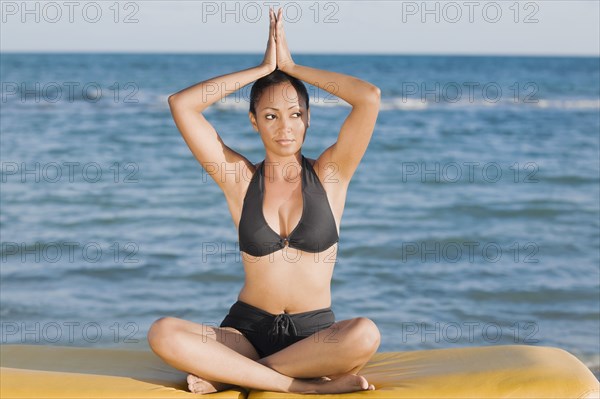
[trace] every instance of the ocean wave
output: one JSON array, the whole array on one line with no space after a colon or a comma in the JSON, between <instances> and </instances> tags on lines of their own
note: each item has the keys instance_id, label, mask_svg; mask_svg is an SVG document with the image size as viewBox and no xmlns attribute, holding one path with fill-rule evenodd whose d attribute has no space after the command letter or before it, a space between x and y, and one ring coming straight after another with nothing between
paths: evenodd
<instances>
[{"instance_id":1,"label":"ocean wave","mask_svg":"<svg viewBox=\"0 0 600 399\"><path fill-rule=\"evenodd\" d=\"M471 108L475 109L488 108L509 107L531 109L550 109L573 110L591 110L600 109L600 99L595 98L573 99L541 99L536 101L526 102L516 102L509 99L492 102L481 99L479 100L454 102L446 101L432 101L425 99L419 99L399 97L384 97L381 101L380 111L405 110L423 110L433 108Z\"/></svg>"},{"instance_id":2,"label":"ocean wave","mask_svg":"<svg viewBox=\"0 0 600 399\"><path fill-rule=\"evenodd\" d=\"M380 105L380 111L403 111L452 108L483 109L503 107L545 110L551 109L564 110L600 110L600 98L595 97L581 98L559 98L537 99L528 101L507 97L493 101L482 98L478 99L471 99L467 98L456 101L449 100L442 98L424 98L401 96L388 96L383 93ZM122 103L111 101L92 102L85 98L81 97L74 98L69 105L75 107L88 105L94 110L105 108L110 108L119 112L140 112L140 109L158 110L168 112L169 108L168 101L169 94L139 91L134 100L127 103ZM235 112L249 112L249 99L239 95L232 94L210 105L206 112ZM65 102L31 101L22 102L16 96L8 98L4 105L8 109L30 109L35 110L61 108L65 106ZM328 94L320 96L310 97L310 106L318 108L350 108L350 104L340 98Z\"/></svg>"},{"instance_id":3,"label":"ocean wave","mask_svg":"<svg viewBox=\"0 0 600 399\"><path fill-rule=\"evenodd\" d=\"M383 95L381 100L380 107L380 111L408 110L425 110L435 108L458 108L481 109L504 107L531 109L588 110L593 110L600 109L600 99L596 98L591 98L571 99L567 98L561 99L541 99L529 102L517 102L510 99L502 99L496 102L488 101L481 99L470 101L460 101L456 102L446 101L437 101L428 99L410 98L399 96L392 96L390 97ZM212 105L209 109L214 108L217 112L230 111L248 111L249 102L242 99L237 98L224 101L220 101ZM318 108L330 108L335 107L350 108L350 104L339 98L310 98L310 106Z\"/></svg>"},{"instance_id":4,"label":"ocean wave","mask_svg":"<svg viewBox=\"0 0 600 399\"><path fill-rule=\"evenodd\" d=\"M556 100L539 100L535 105L540 108L565 109L600 109L600 99L558 99Z\"/></svg>"},{"instance_id":5,"label":"ocean wave","mask_svg":"<svg viewBox=\"0 0 600 399\"><path fill-rule=\"evenodd\" d=\"M553 288L538 288L534 290L515 289L503 290L498 289L494 291L488 290L482 290L472 289L466 292L466 297L478 303L488 302L508 304L509 303L548 304L548 298L552 298L552 301L556 303L560 302L564 304L569 303L576 303L585 300L593 301L597 300L597 294L591 290L584 291L580 289L577 296L573 295L572 289L564 288L565 289Z\"/></svg>"}]
</instances>

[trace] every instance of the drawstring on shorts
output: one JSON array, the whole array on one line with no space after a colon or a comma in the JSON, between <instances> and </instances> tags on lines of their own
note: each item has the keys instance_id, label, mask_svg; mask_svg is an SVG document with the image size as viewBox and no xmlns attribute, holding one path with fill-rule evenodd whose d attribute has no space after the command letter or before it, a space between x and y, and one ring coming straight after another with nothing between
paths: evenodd
<instances>
[{"instance_id":1,"label":"drawstring on shorts","mask_svg":"<svg viewBox=\"0 0 600 399\"><path fill-rule=\"evenodd\" d=\"M283 342L285 336L289 337L293 335L296 336L297 332L296 328L289 314L282 313L276 316L268 332L268 335L270 339L276 342Z\"/></svg>"}]
</instances>

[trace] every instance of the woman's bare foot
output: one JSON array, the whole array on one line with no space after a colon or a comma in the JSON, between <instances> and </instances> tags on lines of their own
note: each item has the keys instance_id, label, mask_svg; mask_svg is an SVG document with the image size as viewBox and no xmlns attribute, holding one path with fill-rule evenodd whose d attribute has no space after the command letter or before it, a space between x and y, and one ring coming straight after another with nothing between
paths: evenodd
<instances>
[{"instance_id":1,"label":"woman's bare foot","mask_svg":"<svg viewBox=\"0 0 600 399\"><path fill-rule=\"evenodd\" d=\"M334 379L324 377L319 381L315 381L315 393L321 394L354 392L364 390L374 390L375 388L373 384L369 384L365 377L354 374L346 374L331 376L336 378Z\"/></svg>"},{"instance_id":2,"label":"woman's bare foot","mask_svg":"<svg viewBox=\"0 0 600 399\"><path fill-rule=\"evenodd\" d=\"M341 374L330 377L335 377L335 380L328 377L322 377L304 380L310 382L313 387L308 393L342 393L353 392L363 390L375 390L373 384L369 384L363 376L352 374ZM188 385L190 392L201 394L205 394L217 392L232 388L234 385L226 383L210 381L203 379L190 373L187 378Z\"/></svg>"},{"instance_id":3,"label":"woman's bare foot","mask_svg":"<svg viewBox=\"0 0 600 399\"><path fill-rule=\"evenodd\" d=\"M322 378L330 380L334 380L339 378L343 376L349 374L347 373L340 373L342 374L328 375L330 376L320 377Z\"/></svg>"},{"instance_id":4,"label":"woman's bare foot","mask_svg":"<svg viewBox=\"0 0 600 399\"><path fill-rule=\"evenodd\" d=\"M191 393L204 394L217 392L229 389L235 386L234 385L226 383L211 381L198 377L190 373L187 377L188 386Z\"/></svg>"}]
</instances>

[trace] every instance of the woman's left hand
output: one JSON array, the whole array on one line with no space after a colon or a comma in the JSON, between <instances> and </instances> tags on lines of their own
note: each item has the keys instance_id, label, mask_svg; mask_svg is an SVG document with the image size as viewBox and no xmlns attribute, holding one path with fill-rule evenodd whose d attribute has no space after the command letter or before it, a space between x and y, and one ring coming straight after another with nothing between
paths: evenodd
<instances>
[{"instance_id":1,"label":"woman's left hand","mask_svg":"<svg viewBox=\"0 0 600 399\"><path fill-rule=\"evenodd\" d=\"M273 72L277 67L276 44L275 40L276 28L276 20L275 11L269 8L269 38L267 43L267 47L263 61L260 66L266 66L269 73Z\"/></svg>"},{"instance_id":2,"label":"woman's left hand","mask_svg":"<svg viewBox=\"0 0 600 399\"><path fill-rule=\"evenodd\" d=\"M295 65L288 47L284 29L283 24L282 8L279 8L277 15L276 32L276 42L277 64L278 69L284 72L291 68Z\"/></svg>"}]
</instances>

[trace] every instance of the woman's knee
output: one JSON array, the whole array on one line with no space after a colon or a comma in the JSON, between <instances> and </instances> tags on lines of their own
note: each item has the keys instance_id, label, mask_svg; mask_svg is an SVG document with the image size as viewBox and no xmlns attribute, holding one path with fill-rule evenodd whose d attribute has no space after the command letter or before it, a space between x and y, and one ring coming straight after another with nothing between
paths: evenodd
<instances>
[{"instance_id":1,"label":"woman's knee","mask_svg":"<svg viewBox=\"0 0 600 399\"><path fill-rule=\"evenodd\" d=\"M358 317L354 319L351 329L351 344L354 351L359 351L367 356L369 356L377 350L380 344L381 338L379 329L371 319L364 317Z\"/></svg>"},{"instance_id":2,"label":"woman's knee","mask_svg":"<svg viewBox=\"0 0 600 399\"><path fill-rule=\"evenodd\" d=\"M147 336L148 343L152 349L156 349L163 345L170 339L172 339L177 327L177 319L173 317L165 316L167 317L162 317L153 322L149 329Z\"/></svg>"}]
</instances>

